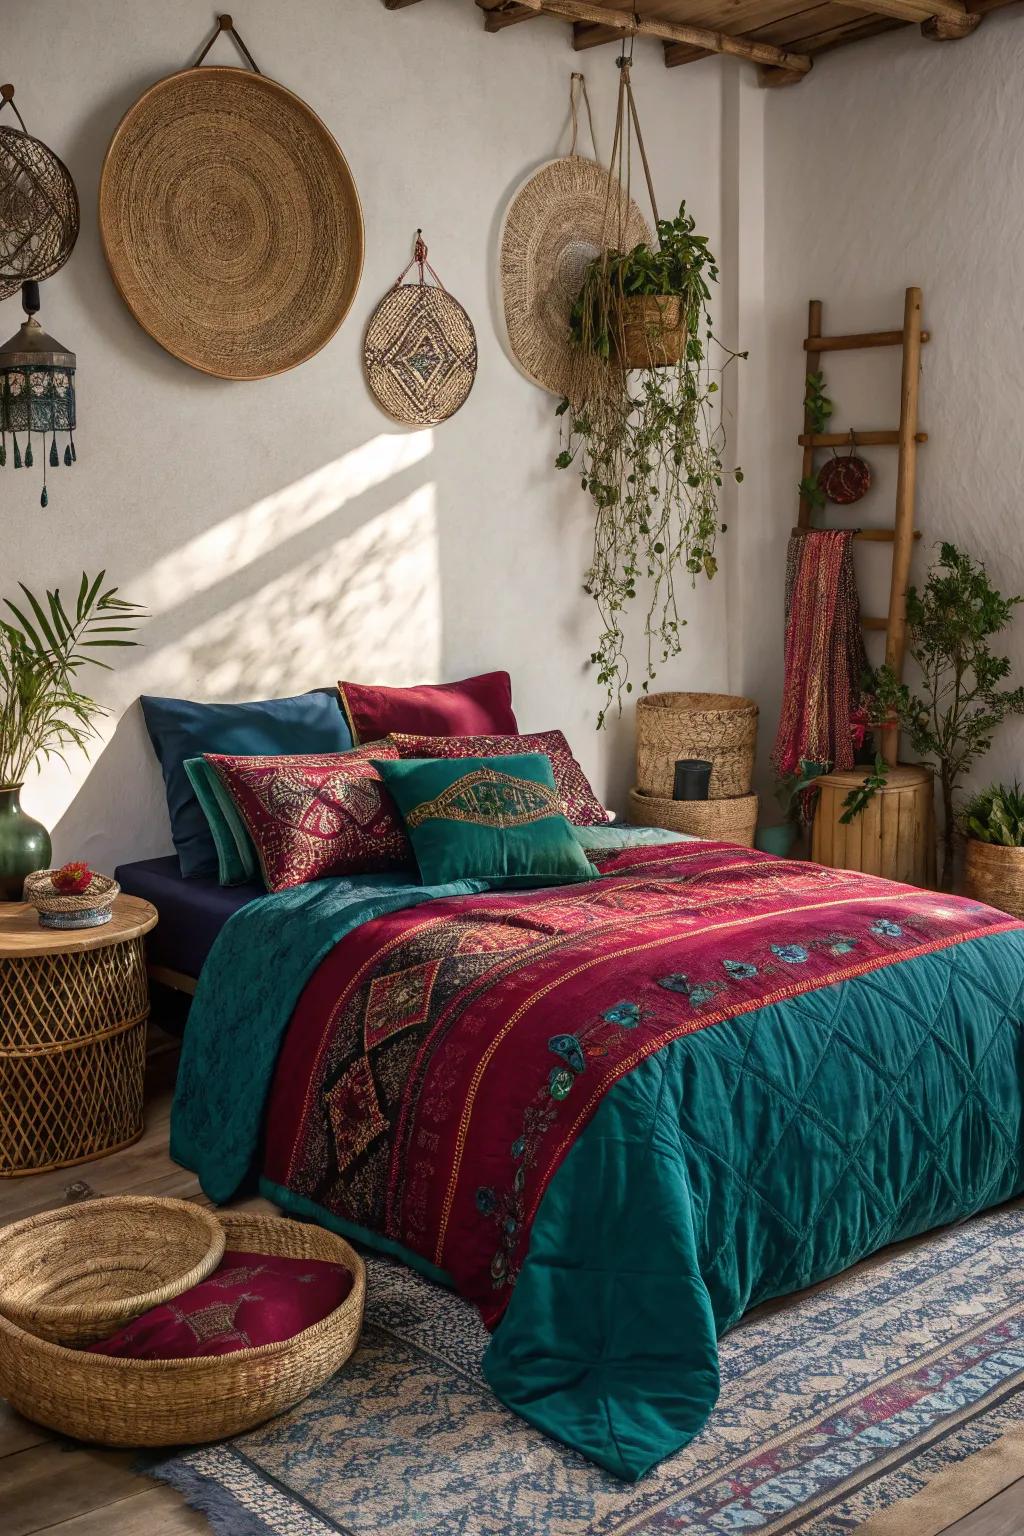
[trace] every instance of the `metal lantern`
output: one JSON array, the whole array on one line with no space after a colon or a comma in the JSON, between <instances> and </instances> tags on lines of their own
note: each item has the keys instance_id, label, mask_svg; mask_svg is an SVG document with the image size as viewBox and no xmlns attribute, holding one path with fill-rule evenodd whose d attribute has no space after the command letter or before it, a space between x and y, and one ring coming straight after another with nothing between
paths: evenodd
<instances>
[{"instance_id":1,"label":"metal lantern","mask_svg":"<svg viewBox=\"0 0 1024 1536\"><path fill-rule=\"evenodd\" d=\"M17 333L0 348L0 469L10 461L15 469L34 467L36 450L42 457L43 481L40 503L43 508L48 504L46 467L57 468L61 461L57 434L67 435L62 458L66 467L77 460L73 434L76 425L74 381L77 357L44 331L35 318L40 306L38 282L28 281L22 284L22 303L27 317ZM33 447L33 435L38 439L38 449Z\"/></svg>"}]
</instances>

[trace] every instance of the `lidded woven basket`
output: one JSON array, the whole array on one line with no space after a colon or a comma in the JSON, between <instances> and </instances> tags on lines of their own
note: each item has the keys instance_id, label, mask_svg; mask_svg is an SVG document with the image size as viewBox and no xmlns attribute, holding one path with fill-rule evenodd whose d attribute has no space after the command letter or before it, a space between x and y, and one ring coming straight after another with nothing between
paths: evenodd
<instances>
[{"instance_id":1,"label":"lidded woven basket","mask_svg":"<svg viewBox=\"0 0 1024 1536\"><path fill-rule=\"evenodd\" d=\"M635 825L655 826L713 841L724 841L753 847L759 807L759 799L756 793L723 799L678 801L671 798L646 795L634 788L629 791L629 822Z\"/></svg>"},{"instance_id":2,"label":"lidded woven basket","mask_svg":"<svg viewBox=\"0 0 1024 1536\"><path fill-rule=\"evenodd\" d=\"M713 763L709 793L711 800L750 795L757 739L758 704L748 698L724 694L685 692L660 692L639 699L636 714L636 787L643 796L672 797L675 761L682 759L702 759Z\"/></svg>"}]
</instances>

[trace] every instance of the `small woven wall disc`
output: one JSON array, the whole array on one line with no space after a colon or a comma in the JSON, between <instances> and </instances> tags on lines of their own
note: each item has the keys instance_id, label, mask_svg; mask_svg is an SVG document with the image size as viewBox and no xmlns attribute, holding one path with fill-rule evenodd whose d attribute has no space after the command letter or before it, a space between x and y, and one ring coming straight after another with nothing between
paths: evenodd
<instances>
[{"instance_id":1,"label":"small woven wall disc","mask_svg":"<svg viewBox=\"0 0 1024 1536\"><path fill-rule=\"evenodd\" d=\"M617 183L608 197L608 172L594 160L576 154L552 160L530 175L513 195L505 214L499 247L500 302L511 358L531 380L560 397L570 393L575 359L569 329L570 312L581 287L585 269L606 247L618 244L620 217L624 250L653 240L651 231L637 206Z\"/></svg>"},{"instance_id":2,"label":"small woven wall disc","mask_svg":"<svg viewBox=\"0 0 1024 1536\"><path fill-rule=\"evenodd\" d=\"M239 67L204 66L188 69L155 83L129 110L114 133L101 175L99 221L105 255L116 286L139 324L169 352L197 369L228 379L261 379L298 365L316 353L338 329L356 294L363 262L363 223L359 198L349 167L332 135L311 108L277 82Z\"/></svg>"},{"instance_id":3,"label":"small woven wall disc","mask_svg":"<svg viewBox=\"0 0 1024 1536\"><path fill-rule=\"evenodd\" d=\"M64 164L45 144L27 133L5 125L0 128L0 301L16 292L25 280L42 281L56 273L68 259L78 238L80 217L77 193L72 177Z\"/></svg>"},{"instance_id":4,"label":"small woven wall disc","mask_svg":"<svg viewBox=\"0 0 1024 1536\"><path fill-rule=\"evenodd\" d=\"M466 311L443 287L418 282L395 286L387 293L371 317L366 333L364 354L368 385L383 409L398 422L433 426L449 418L463 405L471 390L477 370L477 346L474 328Z\"/></svg>"},{"instance_id":5,"label":"small woven wall disc","mask_svg":"<svg viewBox=\"0 0 1024 1536\"><path fill-rule=\"evenodd\" d=\"M869 465L860 457L852 454L841 457L833 457L824 464L818 474L818 487L831 502L840 505L850 505L862 499L870 488L872 481L872 473Z\"/></svg>"}]
</instances>

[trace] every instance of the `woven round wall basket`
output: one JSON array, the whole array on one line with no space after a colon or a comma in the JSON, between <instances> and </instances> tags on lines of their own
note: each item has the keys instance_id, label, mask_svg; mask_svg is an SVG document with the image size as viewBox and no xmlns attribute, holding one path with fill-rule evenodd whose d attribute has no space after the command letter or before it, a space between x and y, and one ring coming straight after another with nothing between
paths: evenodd
<instances>
[{"instance_id":1,"label":"woven round wall basket","mask_svg":"<svg viewBox=\"0 0 1024 1536\"><path fill-rule=\"evenodd\" d=\"M633 788L628 795L628 819L630 823L664 828L710 840L731 842L745 846L753 846L759 807L757 793L724 799L677 801L670 798L646 795Z\"/></svg>"},{"instance_id":2,"label":"woven round wall basket","mask_svg":"<svg viewBox=\"0 0 1024 1536\"><path fill-rule=\"evenodd\" d=\"M100 182L99 221L104 252L115 284L138 323L168 352L201 371L229 379L260 379L299 365L321 349L342 323L358 288L365 247L359 197L345 157L327 128L310 107L277 82L239 67L206 66L187 69L156 83L130 108L115 132L105 159Z\"/></svg>"},{"instance_id":3,"label":"woven round wall basket","mask_svg":"<svg viewBox=\"0 0 1024 1536\"><path fill-rule=\"evenodd\" d=\"M739 696L708 693L660 692L639 699L636 714L636 773L638 790L645 795L670 797L673 789L675 761L682 759L703 759L713 763L709 793L712 799L750 795L757 738L758 706L752 700Z\"/></svg>"},{"instance_id":4,"label":"woven round wall basket","mask_svg":"<svg viewBox=\"0 0 1024 1536\"><path fill-rule=\"evenodd\" d=\"M637 206L616 183L621 206L616 208L614 191L609 201L609 172L594 160L575 153L548 162L526 179L512 197L503 219L499 251L500 304L510 356L526 377L558 396L569 395L578 361L569 333L570 311L580 289L586 267L607 246L622 217L624 248L652 241L651 231Z\"/></svg>"},{"instance_id":5,"label":"woven round wall basket","mask_svg":"<svg viewBox=\"0 0 1024 1536\"><path fill-rule=\"evenodd\" d=\"M42 281L57 272L69 258L79 234L80 212L76 188L67 167L45 143L29 135L14 100L14 86L0 86L0 109L9 103L22 127L0 126L0 301L16 292L25 280Z\"/></svg>"},{"instance_id":6,"label":"woven round wall basket","mask_svg":"<svg viewBox=\"0 0 1024 1536\"><path fill-rule=\"evenodd\" d=\"M427 260L427 249L418 230L413 259L374 311L366 331L364 357L368 385L380 405L394 420L409 425L437 425L452 416L466 402L477 372L477 345L474 327L463 306L448 293ZM410 284L402 281L413 265L419 266L419 280ZM435 281L426 282L427 272Z\"/></svg>"}]
</instances>

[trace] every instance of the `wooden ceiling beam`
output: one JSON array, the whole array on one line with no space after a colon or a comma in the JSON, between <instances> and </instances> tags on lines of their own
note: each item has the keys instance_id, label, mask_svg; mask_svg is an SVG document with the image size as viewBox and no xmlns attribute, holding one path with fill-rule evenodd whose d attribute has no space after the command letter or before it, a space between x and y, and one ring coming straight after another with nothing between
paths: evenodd
<instances>
[{"instance_id":1,"label":"wooden ceiling beam","mask_svg":"<svg viewBox=\"0 0 1024 1536\"><path fill-rule=\"evenodd\" d=\"M959 0L843 0L851 9L911 22L922 23L937 20L942 22L944 40L967 35L977 27L981 19L980 15L969 12Z\"/></svg>"},{"instance_id":2,"label":"wooden ceiling beam","mask_svg":"<svg viewBox=\"0 0 1024 1536\"><path fill-rule=\"evenodd\" d=\"M613 28L623 35L647 36L700 48L710 53L727 54L757 63L780 68L801 76L808 73L813 63L808 56L790 52L769 43L749 40L709 29L660 19L638 17L629 12L609 9L588 0L524 0L531 10L577 22L593 23Z\"/></svg>"},{"instance_id":3,"label":"wooden ceiling beam","mask_svg":"<svg viewBox=\"0 0 1024 1536\"><path fill-rule=\"evenodd\" d=\"M576 21L573 25L573 49L580 51L622 40L622 32L604 25Z\"/></svg>"},{"instance_id":4,"label":"wooden ceiling beam","mask_svg":"<svg viewBox=\"0 0 1024 1536\"><path fill-rule=\"evenodd\" d=\"M540 13L531 5L517 2L519 0L476 0L477 7L485 13L485 31L495 34L521 22L533 19Z\"/></svg>"}]
</instances>

